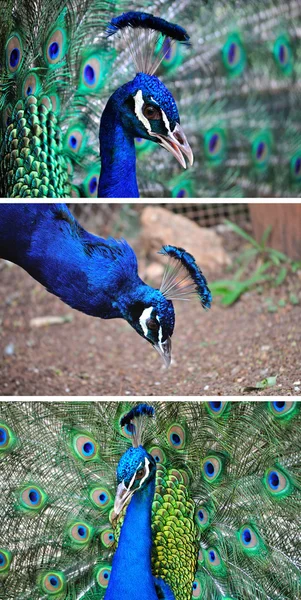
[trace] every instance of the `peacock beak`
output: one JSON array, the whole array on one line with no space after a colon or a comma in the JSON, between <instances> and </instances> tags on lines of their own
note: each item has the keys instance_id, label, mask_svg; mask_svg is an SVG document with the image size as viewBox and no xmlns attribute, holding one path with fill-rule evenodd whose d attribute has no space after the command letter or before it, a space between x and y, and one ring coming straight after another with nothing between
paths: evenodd
<instances>
[{"instance_id":1,"label":"peacock beak","mask_svg":"<svg viewBox=\"0 0 301 600\"><path fill-rule=\"evenodd\" d=\"M186 169L186 163L183 154L187 157L189 162L192 167L193 163L193 153L182 128L178 123L172 133L170 130L167 136L165 136L157 133L152 135L154 135L160 139L159 144L173 154L178 161L182 167Z\"/></svg>"},{"instance_id":2,"label":"peacock beak","mask_svg":"<svg viewBox=\"0 0 301 600\"><path fill-rule=\"evenodd\" d=\"M118 516L129 499L133 494L134 492L135 491L131 489L131 483L128 488L126 486L124 482L123 480L117 487L113 511L115 519Z\"/></svg>"},{"instance_id":3,"label":"peacock beak","mask_svg":"<svg viewBox=\"0 0 301 600\"><path fill-rule=\"evenodd\" d=\"M158 352L162 358L167 369L169 367L171 360L171 338L169 337L163 342L159 342L158 344L154 344L154 347Z\"/></svg>"}]
</instances>

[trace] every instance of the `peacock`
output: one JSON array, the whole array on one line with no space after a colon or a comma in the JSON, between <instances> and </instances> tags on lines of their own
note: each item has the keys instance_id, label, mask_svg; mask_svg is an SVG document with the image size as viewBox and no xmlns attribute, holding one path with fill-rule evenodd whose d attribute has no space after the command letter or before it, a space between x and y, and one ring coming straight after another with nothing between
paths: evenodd
<instances>
[{"instance_id":1,"label":"peacock","mask_svg":"<svg viewBox=\"0 0 301 600\"><path fill-rule=\"evenodd\" d=\"M301 143L300 118L301 46L300 42L301 0L251 0L134 0L130 3L119 0L0 0L1 39L0 44L0 192L2 196L19 198L110 197L138 197L138 183L143 197L236 197L299 196L301 188ZM186 171L185 155L191 166Z\"/></svg>"},{"instance_id":2,"label":"peacock","mask_svg":"<svg viewBox=\"0 0 301 600\"><path fill-rule=\"evenodd\" d=\"M2 402L0 418L0 450L1 476L0 515L0 597L6 600L189 600L297 600L301 593L300 532L301 479L300 474L300 405L297 401L236 402L217 400L205 402L187 400L183 402L155 402L153 406L128 402Z\"/></svg>"},{"instance_id":3,"label":"peacock","mask_svg":"<svg viewBox=\"0 0 301 600\"><path fill-rule=\"evenodd\" d=\"M205 277L197 265L193 256L182 248L169 245L164 245L160 252L168 258L160 289L156 289L144 283L138 275L138 265L135 253L125 240L104 239L85 231L64 204L10 204L2 203L0 207L0 257L19 265L51 292L73 308L92 316L106 319L123 318L146 340L157 350L167 368L171 361L171 339L175 323L175 314L172 300L187 300L196 295L205 309L210 309L212 297Z\"/></svg>"}]
</instances>

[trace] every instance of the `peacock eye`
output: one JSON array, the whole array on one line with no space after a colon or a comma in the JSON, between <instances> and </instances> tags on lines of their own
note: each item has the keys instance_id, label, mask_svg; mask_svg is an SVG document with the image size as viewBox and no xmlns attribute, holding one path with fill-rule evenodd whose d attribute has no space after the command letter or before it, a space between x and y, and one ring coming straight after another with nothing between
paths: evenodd
<instances>
[{"instance_id":1,"label":"peacock eye","mask_svg":"<svg viewBox=\"0 0 301 600\"><path fill-rule=\"evenodd\" d=\"M140 480L144 477L145 473L145 469L143 468L144 469L139 469L136 474L135 480Z\"/></svg>"},{"instance_id":2,"label":"peacock eye","mask_svg":"<svg viewBox=\"0 0 301 600\"><path fill-rule=\"evenodd\" d=\"M154 319L148 319L146 322L146 324L147 328L154 331L158 331L159 327L159 323Z\"/></svg>"},{"instance_id":3,"label":"peacock eye","mask_svg":"<svg viewBox=\"0 0 301 600\"><path fill-rule=\"evenodd\" d=\"M143 107L142 111L144 116L149 120L157 120L161 118L161 114L159 110L152 105L149 104L145 104Z\"/></svg>"}]
</instances>

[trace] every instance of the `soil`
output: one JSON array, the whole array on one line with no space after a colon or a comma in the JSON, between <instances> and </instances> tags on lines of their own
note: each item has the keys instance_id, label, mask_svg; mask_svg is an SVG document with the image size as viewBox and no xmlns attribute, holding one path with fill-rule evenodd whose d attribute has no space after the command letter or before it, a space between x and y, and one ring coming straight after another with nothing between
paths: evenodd
<instances>
[{"instance_id":1,"label":"soil","mask_svg":"<svg viewBox=\"0 0 301 600\"><path fill-rule=\"evenodd\" d=\"M287 297L292 287L296 291L297 274L291 282L289 278L280 287L249 292L230 308L224 308L216 300L211 310L206 313L196 301L176 304L176 326L173 338L173 360L169 370L164 369L158 354L123 320L103 320L90 317L71 309L49 293L20 268L0 261L0 395L78 396L128 396L132 395L163 396L236 396L249 395L244 389L267 377L277 376L277 384L268 389L252 391L251 396L299 395L301 391L301 356L300 352L301 334L301 305L284 302L282 308L277 303ZM72 320L63 324L36 328L29 325L32 318L50 316L70 316ZM271 303L278 308L271 312Z\"/></svg>"}]
</instances>

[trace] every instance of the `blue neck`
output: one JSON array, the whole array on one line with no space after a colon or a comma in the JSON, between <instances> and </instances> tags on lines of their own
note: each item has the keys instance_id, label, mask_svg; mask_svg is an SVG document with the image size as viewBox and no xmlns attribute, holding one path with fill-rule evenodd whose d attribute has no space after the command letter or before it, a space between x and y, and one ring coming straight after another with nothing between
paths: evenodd
<instances>
[{"instance_id":1,"label":"blue neck","mask_svg":"<svg viewBox=\"0 0 301 600\"><path fill-rule=\"evenodd\" d=\"M120 119L120 107L123 96L123 88L121 87L112 95L108 102L102 115L99 134L101 162L101 171L98 189L98 197L125 198L134 198L139 197L136 175L136 157L134 141L134 137L126 131Z\"/></svg>"},{"instance_id":2,"label":"blue neck","mask_svg":"<svg viewBox=\"0 0 301 600\"><path fill-rule=\"evenodd\" d=\"M90 315L103 318L126 317L127 299L131 300L131 296L136 288L148 289L138 277L136 258L131 248L125 243L121 245L113 240L105 240L87 232L79 225L65 205L61 204L2 204L0 208L0 256L18 264L51 292L75 309Z\"/></svg>"},{"instance_id":3,"label":"blue neck","mask_svg":"<svg viewBox=\"0 0 301 600\"><path fill-rule=\"evenodd\" d=\"M136 491L133 496L127 509L125 519L122 526L117 550L114 555L111 575L107 591L105 596L105 600L146 600L158 600L151 568L151 555L152 543L151 520L151 510L155 487L155 479L153 479L146 488L141 491Z\"/></svg>"}]
</instances>

